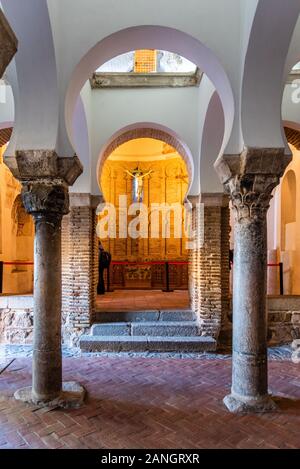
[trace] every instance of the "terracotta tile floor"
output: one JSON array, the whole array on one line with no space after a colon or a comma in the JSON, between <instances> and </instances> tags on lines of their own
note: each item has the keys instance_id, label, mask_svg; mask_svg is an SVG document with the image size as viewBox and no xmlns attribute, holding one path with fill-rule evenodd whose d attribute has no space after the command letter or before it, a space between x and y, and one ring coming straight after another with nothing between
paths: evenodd
<instances>
[{"instance_id":1,"label":"terracotta tile floor","mask_svg":"<svg viewBox=\"0 0 300 469\"><path fill-rule=\"evenodd\" d=\"M270 387L277 396L282 396L279 400L280 410L272 414L235 416L227 412L222 403L223 396L230 391L230 360L164 359L132 357L90 357L64 359L64 379L75 379L84 384L89 394L85 407L77 410L42 410L14 401L12 395L17 388L31 384L30 359L18 359L0 377L0 448L179 448L300 448L300 389L299 366L287 361L271 361L270 366Z\"/></svg>"},{"instance_id":2,"label":"terracotta tile floor","mask_svg":"<svg viewBox=\"0 0 300 469\"><path fill-rule=\"evenodd\" d=\"M117 311L140 310L167 309L185 309L189 308L189 295L188 291L175 291L171 293L167 293L157 290L116 290L113 292L105 293L105 295L97 296L97 309L100 311Z\"/></svg>"}]
</instances>

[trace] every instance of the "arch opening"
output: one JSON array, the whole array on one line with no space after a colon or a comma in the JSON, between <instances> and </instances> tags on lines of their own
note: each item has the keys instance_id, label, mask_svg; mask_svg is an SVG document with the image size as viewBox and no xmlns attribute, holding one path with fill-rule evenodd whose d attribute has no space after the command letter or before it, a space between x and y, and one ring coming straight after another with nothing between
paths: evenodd
<instances>
[{"instance_id":1,"label":"arch opening","mask_svg":"<svg viewBox=\"0 0 300 469\"><path fill-rule=\"evenodd\" d=\"M137 26L119 31L107 37L90 49L78 64L74 71L66 93L65 110L66 133L70 141L73 142L72 127L72 118L78 96L85 83L99 67L113 58L120 55L136 49L148 49L165 50L179 55L185 58L197 66L201 71L207 75L215 87L220 97L225 117L224 135L222 145L219 154L222 154L228 142L230 137L234 119L234 99L232 89L227 75L220 62L210 49L193 37L181 31L167 27L159 26Z\"/></svg>"},{"instance_id":2,"label":"arch opening","mask_svg":"<svg viewBox=\"0 0 300 469\"><path fill-rule=\"evenodd\" d=\"M7 140L0 148L0 277L0 294L13 295L32 294L33 290L33 256L34 234L34 226L32 218L25 210L20 194L21 190L21 184L16 180L11 172L4 162L3 157L7 147L11 133L11 128L4 133L0 129L0 135L3 143L6 135Z\"/></svg>"},{"instance_id":3,"label":"arch opening","mask_svg":"<svg viewBox=\"0 0 300 469\"><path fill-rule=\"evenodd\" d=\"M158 124L150 123L136 123L125 127L114 134L101 150L99 155L97 168L98 182L104 164L107 158L120 146L131 140L144 138L157 140L163 142L176 150L183 160L186 166L189 182L189 188L192 184L194 176L194 165L192 153L188 147L176 133L170 129ZM101 189L101 183L100 185L100 191Z\"/></svg>"},{"instance_id":4,"label":"arch opening","mask_svg":"<svg viewBox=\"0 0 300 469\"><path fill-rule=\"evenodd\" d=\"M280 276L279 263L282 263L283 269L282 279L284 295L299 295L300 291L299 289L300 271L299 265L300 259L300 246L298 234L300 227L300 220L297 214L297 209L299 201L299 196L298 185L300 174L300 132L297 128L297 123L284 121L283 125L287 142L292 155L292 160L288 166L279 184L274 191L274 196L270 204L270 208L268 214L268 259L269 264L268 271L268 295L278 295L280 292Z\"/></svg>"},{"instance_id":5,"label":"arch opening","mask_svg":"<svg viewBox=\"0 0 300 469\"><path fill-rule=\"evenodd\" d=\"M172 137L161 131L141 127L131 130L127 130L111 140L101 152L99 168L99 181L105 201L104 208L99 214L97 234L102 246L112 257L109 274L109 286L114 290L136 290L128 293L124 304L134 309L134 301L140 301L140 309L147 309L145 301L141 299L141 294L146 298L154 294L158 303L158 309L170 309L180 307L185 309L189 308L188 277L188 254L185 221L184 203L189 185L189 174L186 162L182 155L183 147ZM165 289L176 290L175 295L170 296L159 293ZM119 300L118 293L114 293L110 298L112 302ZM97 305L100 309L105 307L100 298ZM116 224L114 230L110 223ZM126 228L124 233L124 216Z\"/></svg>"}]
</instances>

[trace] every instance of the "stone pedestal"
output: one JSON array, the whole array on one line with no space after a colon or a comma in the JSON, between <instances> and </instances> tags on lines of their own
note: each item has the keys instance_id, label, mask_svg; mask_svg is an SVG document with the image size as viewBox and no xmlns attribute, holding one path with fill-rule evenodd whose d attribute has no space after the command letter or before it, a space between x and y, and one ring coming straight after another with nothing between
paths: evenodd
<instances>
[{"instance_id":1,"label":"stone pedestal","mask_svg":"<svg viewBox=\"0 0 300 469\"><path fill-rule=\"evenodd\" d=\"M266 300L267 278L267 225L266 216L272 192L289 161L289 157L285 157L283 149L246 149L242 155L226 157L217 165L217 169L232 201L235 221L234 269L233 280L233 346L232 369L232 383L231 394L224 399L224 403L231 412L262 412L274 410L275 405L268 393L267 354L267 323Z\"/></svg>"}]
</instances>

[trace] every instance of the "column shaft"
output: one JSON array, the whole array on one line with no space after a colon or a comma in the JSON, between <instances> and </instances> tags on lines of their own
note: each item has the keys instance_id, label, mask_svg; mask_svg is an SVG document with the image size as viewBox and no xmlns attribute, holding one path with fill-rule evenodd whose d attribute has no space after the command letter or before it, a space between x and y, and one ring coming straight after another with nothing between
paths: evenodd
<instances>
[{"instance_id":1,"label":"column shaft","mask_svg":"<svg viewBox=\"0 0 300 469\"><path fill-rule=\"evenodd\" d=\"M62 368L61 345L61 220L54 216L52 220L50 216L41 215L35 217L35 228L34 273L34 338L33 361L33 398L37 400L52 400L60 394L62 387Z\"/></svg>"},{"instance_id":2,"label":"column shaft","mask_svg":"<svg viewBox=\"0 0 300 469\"><path fill-rule=\"evenodd\" d=\"M243 219L235 222L234 276L233 285L233 360L232 383L232 394L238 397L253 400L266 397L268 393L267 374L267 351L266 298L266 260L267 256L266 235L266 214L257 219Z\"/></svg>"}]
</instances>

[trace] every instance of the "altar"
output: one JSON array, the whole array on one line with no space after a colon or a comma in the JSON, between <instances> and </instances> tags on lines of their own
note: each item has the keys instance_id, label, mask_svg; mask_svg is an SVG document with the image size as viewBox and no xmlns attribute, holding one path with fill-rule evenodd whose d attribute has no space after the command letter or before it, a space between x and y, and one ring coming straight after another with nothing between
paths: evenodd
<instances>
[{"instance_id":1,"label":"altar","mask_svg":"<svg viewBox=\"0 0 300 469\"><path fill-rule=\"evenodd\" d=\"M112 261L109 272L110 280L110 289L159 289L163 290L167 288L168 282L170 289L188 289L188 261L176 261L172 260L170 261L140 261L133 262L125 261Z\"/></svg>"}]
</instances>

